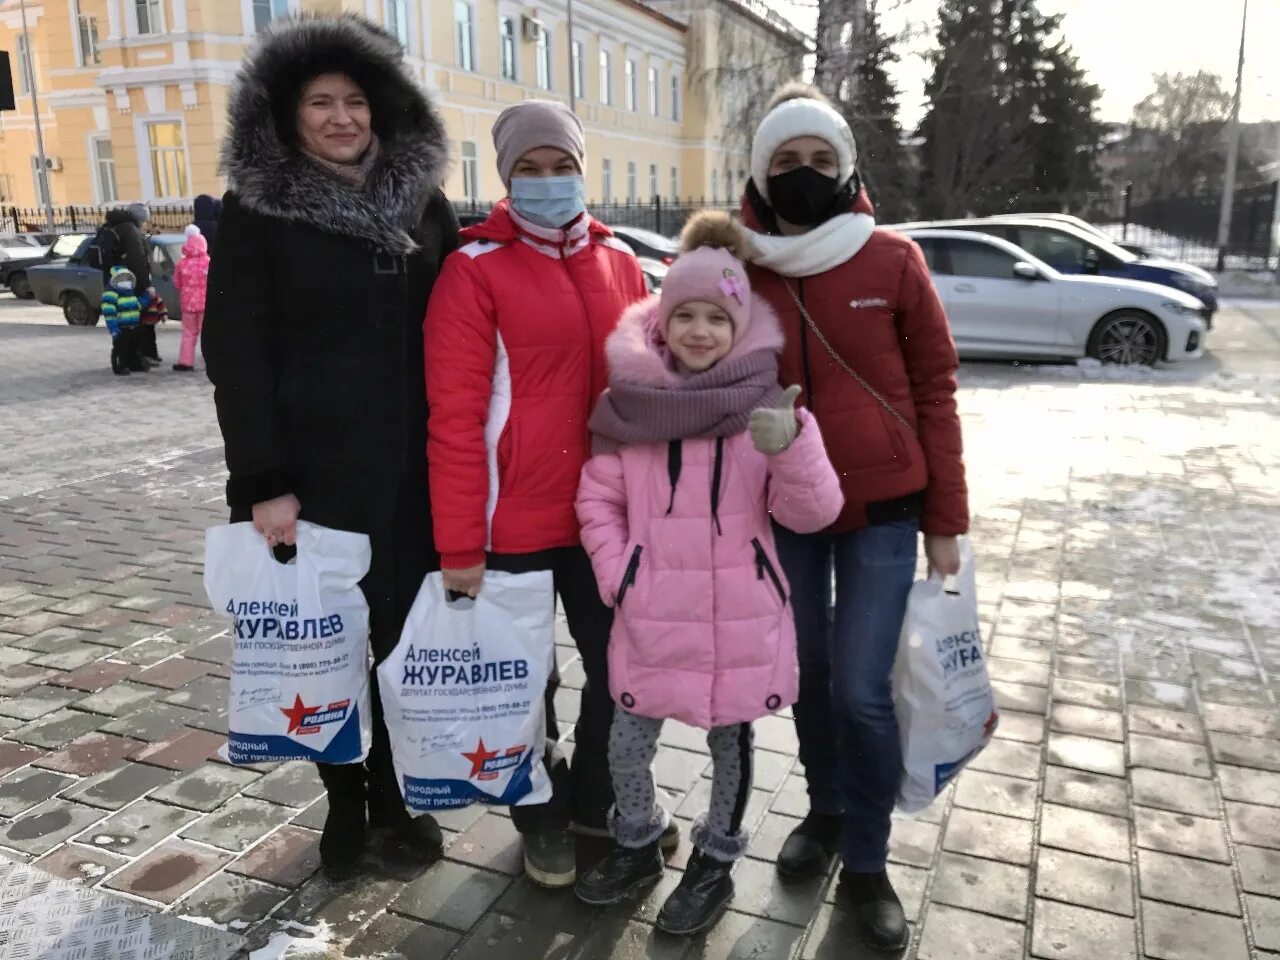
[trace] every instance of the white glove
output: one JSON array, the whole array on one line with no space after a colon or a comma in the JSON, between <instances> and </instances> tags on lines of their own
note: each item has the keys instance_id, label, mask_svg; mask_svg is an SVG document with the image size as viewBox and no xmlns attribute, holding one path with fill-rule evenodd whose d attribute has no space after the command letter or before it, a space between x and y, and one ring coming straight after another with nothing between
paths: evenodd
<instances>
[{"instance_id":1,"label":"white glove","mask_svg":"<svg viewBox=\"0 0 1280 960\"><path fill-rule=\"evenodd\" d=\"M761 454L772 455L784 452L794 440L798 431L798 425L794 410L794 403L801 391L801 386L793 385L785 390L775 408L759 408L750 413L749 428L754 446Z\"/></svg>"}]
</instances>

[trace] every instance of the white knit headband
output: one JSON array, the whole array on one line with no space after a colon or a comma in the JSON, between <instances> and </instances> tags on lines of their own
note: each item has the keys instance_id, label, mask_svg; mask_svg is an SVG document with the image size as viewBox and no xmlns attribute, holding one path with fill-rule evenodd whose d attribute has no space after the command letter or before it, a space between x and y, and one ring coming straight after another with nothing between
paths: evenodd
<instances>
[{"instance_id":1,"label":"white knit headband","mask_svg":"<svg viewBox=\"0 0 1280 960\"><path fill-rule=\"evenodd\" d=\"M751 156L752 178L762 197L768 201L767 182L771 160L779 147L793 139L810 136L829 142L837 152L841 184L853 175L857 157L857 149L851 129L841 115L826 103L806 97L786 101L773 109L761 122L754 137Z\"/></svg>"}]
</instances>

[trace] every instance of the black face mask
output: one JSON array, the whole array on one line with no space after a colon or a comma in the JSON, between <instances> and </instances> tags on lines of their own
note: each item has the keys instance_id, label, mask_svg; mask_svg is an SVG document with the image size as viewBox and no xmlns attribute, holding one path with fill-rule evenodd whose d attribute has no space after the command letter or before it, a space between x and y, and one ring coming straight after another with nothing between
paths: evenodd
<instances>
[{"instance_id":1,"label":"black face mask","mask_svg":"<svg viewBox=\"0 0 1280 960\"><path fill-rule=\"evenodd\" d=\"M837 179L822 174L810 166L801 166L782 174L771 176L766 180L770 204L780 219L796 226L815 226L830 218L836 211L836 203L839 191Z\"/></svg>"}]
</instances>

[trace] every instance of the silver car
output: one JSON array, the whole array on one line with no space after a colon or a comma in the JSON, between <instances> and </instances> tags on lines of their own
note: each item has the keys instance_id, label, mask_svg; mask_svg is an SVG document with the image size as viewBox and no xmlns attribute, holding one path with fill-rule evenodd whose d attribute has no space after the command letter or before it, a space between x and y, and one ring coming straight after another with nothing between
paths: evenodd
<instances>
[{"instance_id":1,"label":"silver car","mask_svg":"<svg viewBox=\"0 0 1280 960\"><path fill-rule=\"evenodd\" d=\"M84 263L84 254L94 238L89 235L65 262L32 267L27 272L32 292L39 302L61 307L68 324L79 326L95 326L101 317L99 307L103 290L102 270ZM152 284L164 301L170 318L181 320L180 298L173 283L174 268L182 256L184 234L160 233L148 237L148 247L150 252Z\"/></svg>"},{"instance_id":2,"label":"silver car","mask_svg":"<svg viewBox=\"0 0 1280 960\"><path fill-rule=\"evenodd\" d=\"M922 247L949 319L958 350L967 357L1060 358L1092 357L1106 363L1153 365L1157 362L1195 359L1203 355L1206 332L1202 302L1188 294L1149 282L1096 276L1063 274L1005 239L967 231L936 229L911 229L903 231Z\"/></svg>"}]
</instances>

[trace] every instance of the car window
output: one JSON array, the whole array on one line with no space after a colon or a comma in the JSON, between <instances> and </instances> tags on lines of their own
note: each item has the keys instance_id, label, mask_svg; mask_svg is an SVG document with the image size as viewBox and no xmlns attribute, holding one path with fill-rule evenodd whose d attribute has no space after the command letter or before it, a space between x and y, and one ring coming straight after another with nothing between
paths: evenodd
<instances>
[{"instance_id":1,"label":"car window","mask_svg":"<svg viewBox=\"0 0 1280 960\"><path fill-rule=\"evenodd\" d=\"M94 236L86 236L78 245L74 253L70 258L71 262L79 262L83 261L87 250L94 240Z\"/></svg>"},{"instance_id":2,"label":"car window","mask_svg":"<svg viewBox=\"0 0 1280 960\"><path fill-rule=\"evenodd\" d=\"M951 274L957 276L984 278L1013 279L1013 267L1016 262L1016 258L1002 250L983 242L952 239L944 240L949 260Z\"/></svg>"},{"instance_id":3,"label":"car window","mask_svg":"<svg viewBox=\"0 0 1280 960\"><path fill-rule=\"evenodd\" d=\"M52 247L51 253L55 256L71 256L76 253L87 238L85 235L64 235L56 240Z\"/></svg>"},{"instance_id":4,"label":"car window","mask_svg":"<svg viewBox=\"0 0 1280 960\"><path fill-rule=\"evenodd\" d=\"M1084 241L1072 235L1041 227L1018 227L1017 244L1034 256L1054 266L1070 268L1083 268L1088 248Z\"/></svg>"},{"instance_id":5,"label":"car window","mask_svg":"<svg viewBox=\"0 0 1280 960\"><path fill-rule=\"evenodd\" d=\"M936 238L920 238L915 240L923 252L927 264L931 272L935 274L941 272L940 267L940 259L938 249L938 242Z\"/></svg>"},{"instance_id":6,"label":"car window","mask_svg":"<svg viewBox=\"0 0 1280 960\"><path fill-rule=\"evenodd\" d=\"M172 262L164 247L154 244L151 248L151 261L152 265L163 270L169 267Z\"/></svg>"}]
</instances>

